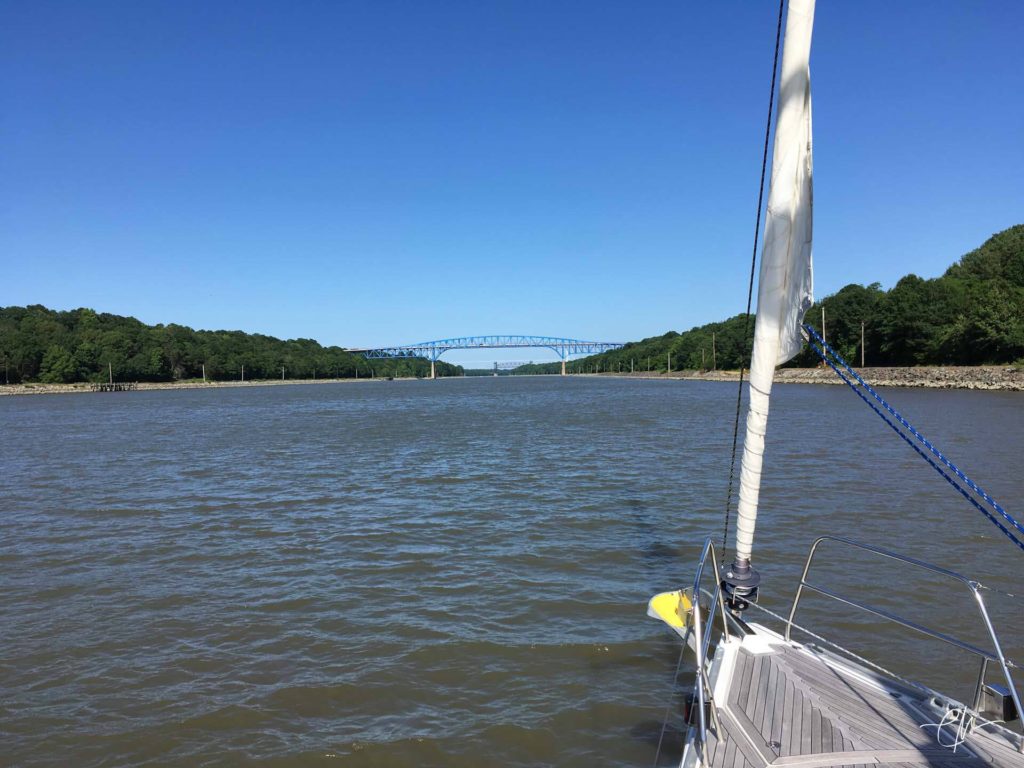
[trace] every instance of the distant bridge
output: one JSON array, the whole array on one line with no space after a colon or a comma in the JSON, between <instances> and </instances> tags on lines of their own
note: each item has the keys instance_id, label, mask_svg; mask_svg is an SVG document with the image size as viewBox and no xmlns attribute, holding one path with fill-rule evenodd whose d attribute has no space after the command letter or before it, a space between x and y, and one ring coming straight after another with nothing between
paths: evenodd
<instances>
[{"instance_id":1,"label":"distant bridge","mask_svg":"<svg viewBox=\"0 0 1024 768\"><path fill-rule=\"evenodd\" d=\"M399 358L406 357L420 357L429 359L431 363L431 378L435 378L435 364L442 354L453 349L522 348L545 348L553 350L560 357L562 376L566 371L566 362L570 356L595 354L623 347L623 343L591 341L557 337L518 335L489 335L451 338L400 346L373 348L351 348L346 351L362 354L367 359Z\"/></svg>"}]
</instances>

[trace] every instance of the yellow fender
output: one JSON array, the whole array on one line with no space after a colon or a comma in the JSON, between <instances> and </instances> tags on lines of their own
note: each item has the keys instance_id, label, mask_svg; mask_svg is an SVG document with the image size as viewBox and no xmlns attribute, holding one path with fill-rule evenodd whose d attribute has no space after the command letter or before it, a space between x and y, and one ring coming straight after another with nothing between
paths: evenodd
<instances>
[{"instance_id":1,"label":"yellow fender","mask_svg":"<svg viewBox=\"0 0 1024 768\"><path fill-rule=\"evenodd\" d=\"M681 636L685 638L692 620L693 603L688 590L677 590L658 594L651 598L648 605L647 614L653 618L660 619Z\"/></svg>"}]
</instances>

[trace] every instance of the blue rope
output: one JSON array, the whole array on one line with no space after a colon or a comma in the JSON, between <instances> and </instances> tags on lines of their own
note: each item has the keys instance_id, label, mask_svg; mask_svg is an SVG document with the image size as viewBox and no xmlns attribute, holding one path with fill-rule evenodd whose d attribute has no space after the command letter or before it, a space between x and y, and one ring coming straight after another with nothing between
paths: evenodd
<instances>
[{"instance_id":1,"label":"blue rope","mask_svg":"<svg viewBox=\"0 0 1024 768\"><path fill-rule=\"evenodd\" d=\"M865 390L922 444L973 491L980 496L1006 521L1019 532L1024 534L1024 527L1018 522L986 492L970 479L891 406L854 370L847 363L835 350L831 348L810 325L803 326L812 338L822 345L811 342L812 348L858 396L928 463L979 511L1001 530L1015 544L1024 551L1024 543L988 510L984 507L915 443L860 390ZM860 387L848 378L830 358L829 353L856 380Z\"/></svg>"}]
</instances>

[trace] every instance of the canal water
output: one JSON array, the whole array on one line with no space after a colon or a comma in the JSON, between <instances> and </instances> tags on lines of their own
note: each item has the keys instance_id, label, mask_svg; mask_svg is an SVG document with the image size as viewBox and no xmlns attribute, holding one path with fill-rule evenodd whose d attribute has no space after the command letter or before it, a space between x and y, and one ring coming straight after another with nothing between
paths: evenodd
<instances>
[{"instance_id":1,"label":"canal water","mask_svg":"<svg viewBox=\"0 0 1024 768\"><path fill-rule=\"evenodd\" d=\"M649 595L686 584L705 534L721 538L736 388L724 383L561 377L496 378L2 398L0 417L0 763L27 766L209 765L322 766L652 766L667 705L671 704L662 763L679 758L679 695L672 692L679 647L663 627L644 615ZM819 533L846 535L964 571L1001 590L1019 591L1024 557L843 387L776 386L755 555L764 576L764 605L784 611L807 548ZM888 392L904 413L1007 507L1019 513L1024 491L1024 396L1012 393L902 390ZM968 595L948 584L878 567L862 556L833 549L820 573L827 584L979 643L986 641ZM974 661L813 597L798 617L891 668L965 696L977 672ZM1024 602L988 593L1009 655L1024 657Z\"/></svg>"}]
</instances>

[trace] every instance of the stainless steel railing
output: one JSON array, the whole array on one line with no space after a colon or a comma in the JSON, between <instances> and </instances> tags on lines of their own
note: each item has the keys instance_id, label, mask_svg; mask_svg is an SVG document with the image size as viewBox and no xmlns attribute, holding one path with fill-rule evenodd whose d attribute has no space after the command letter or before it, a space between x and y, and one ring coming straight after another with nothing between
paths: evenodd
<instances>
[{"instance_id":1,"label":"stainless steel railing","mask_svg":"<svg viewBox=\"0 0 1024 768\"><path fill-rule=\"evenodd\" d=\"M1017 749L1024 754L1024 711L1021 707L1021 699L1009 669L1017 667L1005 656L981 594L982 585L956 572L874 546L835 536L822 536L815 540L808 554L786 624L785 639L790 640L795 617L803 593L806 589L954 646L981 658L973 706L977 710L981 698L989 663L997 662L1002 670L1003 676L1018 713L1022 737ZM808 581L808 575L819 547L824 542L835 542L922 569L950 579L963 585L973 596L992 644L992 651L986 650L948 634L925 626L914 621Z\"/></svg>"},{"instance_id":2,"label":"stainless steel railing","mask_svg":"<svg viewBox=\"0 0 1024 768\"><path fill-rule=\"evenodd\" d=\"M692 628L696 658L697 674L694 689L695 703L698 713L697 733L703 765L708 765L707 752L707 725L706 709L711 712L716 732L720 734L721 730L708 674L707 658L709 650L715 606L721 611L724 639L729 640L729 621L732 617L726 612L721 586L721 579L715 547L710 536L705 539L695 574L693 585L693 613ZM705 590L702 586L707 562L710 556L711 568L715 583L713 591ZM701 595L710 595L710 601L706 625L702 616Z\"/></svg>"}]
</instances>

